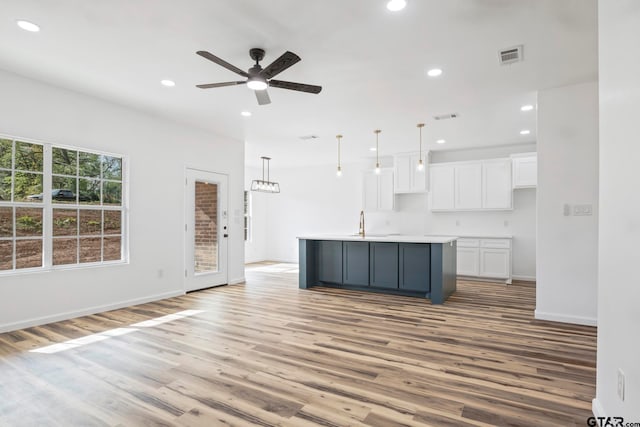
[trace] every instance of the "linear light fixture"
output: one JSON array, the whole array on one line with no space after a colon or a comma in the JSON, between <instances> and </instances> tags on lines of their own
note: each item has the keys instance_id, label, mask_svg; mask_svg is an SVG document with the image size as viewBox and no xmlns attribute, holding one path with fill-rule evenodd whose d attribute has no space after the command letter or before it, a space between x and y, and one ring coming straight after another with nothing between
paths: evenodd
<instances>
[{"instance_id":1,"label":"linear light fixture","mask_svg":"<svg viewBox=\"0 0 640 427\"><path fill-rule=\"evenodd\" d=\"M271 157L261 157L262 161L262 180L252 180L251 191L259 192L274 193L280 193L280 188L279 183L270 181L269 174L269 166ZM267 177L265 181L265 160L267 163Z\"/></svg>"}]
</instances>

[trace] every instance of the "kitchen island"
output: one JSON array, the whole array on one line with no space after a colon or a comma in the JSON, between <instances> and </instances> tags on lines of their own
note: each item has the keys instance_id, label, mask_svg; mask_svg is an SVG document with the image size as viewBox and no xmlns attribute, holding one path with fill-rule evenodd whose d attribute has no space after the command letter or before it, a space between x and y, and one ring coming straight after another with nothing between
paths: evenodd
<instances>
[{"instance_id":1,"label":"kitchen island","mask_svg":"<svg viewBox=\"0 0 640 427\"><path fill-rule=\"evenodd\" d=\"M299 245L299 288L305 289L315 286L337 287L345 289L369 291L427 298L434 304L442 304L456 289L456 246L457 237L445 236L369 235L365 237L357 235L313 235L298 237Z\"/></svg>"}]
</instances>

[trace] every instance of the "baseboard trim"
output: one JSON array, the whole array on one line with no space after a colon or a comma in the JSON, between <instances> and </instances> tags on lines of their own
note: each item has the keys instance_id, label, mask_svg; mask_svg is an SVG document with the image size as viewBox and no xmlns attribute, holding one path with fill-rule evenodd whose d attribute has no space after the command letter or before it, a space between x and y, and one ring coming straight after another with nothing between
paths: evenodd
<instances>
[{"instance_id":1,"label":"baseboard trim","mask_svg":"<svg viewBox=\"0 0 640 427\"><path fill-rule=\"evenodd\" d=\"M534 276L517 275L513 275L512 278L513 280L524 281L532 282L536 282L536 277Z\"/></svg>"},{"instance_id":2,"label":"baseboard trim","mask_svg":"<svg viewBox=\"0 0 640 427\"><path fill-rule=\"evenodd\" d=\"M244 275L243 277L232 279L229 280L228 283L230 285L236 284L243 283L246 281Z\"/></svg>"},{"instance_id":3,"label":"baseboard trim","mask_svg":"<svg viewBox=\"0 0 640 427\"><path fill-rule=\"evenodd\" d=\"M173 291L119 302L92 307L80 310L65 312L52 315L29 319L17 322L9 323L0 325L0 333L9 332L22 329L46 324L70 319L113 310L174 297L184 295L184 290Z\"/></svg>"},{"instance_id":4,"label":"baseboard trim","mask_svg":"<svg viewBox=\"0 0 640 427\"><path fill-rule=\"evenodd\" d=\"M536 309L534 315L535 319L575 324L590 326L597 326L597 318L592 318L588 317L567 315L555 313L543 312Z\"/></svg>"},{"instance_id":5,"label":"baseboard trim","mask_svg":"<svg viewBox=\"0 0 640 427\"><path fill-rule=\"evenodd\" d=\"M599 400L600 399L594 398L592 401L592 411L594 415L596 418L601 417L606 417L604 409L601 404Z\"/></svg>"}]
</instances>

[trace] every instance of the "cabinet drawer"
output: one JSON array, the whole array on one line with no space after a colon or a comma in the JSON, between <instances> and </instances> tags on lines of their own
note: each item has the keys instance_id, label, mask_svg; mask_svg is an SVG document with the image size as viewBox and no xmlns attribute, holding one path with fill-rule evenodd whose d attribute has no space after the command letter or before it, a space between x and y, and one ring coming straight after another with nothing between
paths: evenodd
<instances>
[{"instance_id":1,"label":"cabinet drawer","mask_svg":"<svg viewBox=\"0 0 640 427\"><path fill-rule=\"evenodd\" d=\"M510 239L482 239L480 242L480 246L483 248L509 249L511 247L511 243Z\"/></svg>"},{"instance_id":2,"label":"cabinet drawer","mask_svg":"<svg viewBox=\"0 0 640 427\"><path fill-rule=\"evenodd\" d=\"M480 247L480 240L478 239L461 238L457 240L457 247L464 247L475 248Z\"/></svg>"}]
</instances>

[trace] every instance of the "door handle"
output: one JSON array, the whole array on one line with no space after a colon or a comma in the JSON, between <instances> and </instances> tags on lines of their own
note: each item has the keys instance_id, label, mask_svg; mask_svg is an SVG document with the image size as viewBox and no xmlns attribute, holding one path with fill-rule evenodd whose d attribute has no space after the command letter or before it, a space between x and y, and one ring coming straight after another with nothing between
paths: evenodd
<instances>
[{"instance_id":1,"label":"door handle","mask_svg":"<svg viewBox=\"0 0 640 427\"><path fill-rule=\"evenodd\" d=\"M223 234L223 237L226 238L228 237L228 234Z\"/></svg>"}]
</instances>

